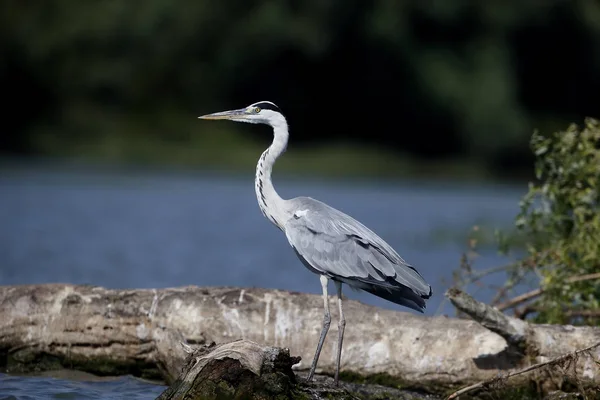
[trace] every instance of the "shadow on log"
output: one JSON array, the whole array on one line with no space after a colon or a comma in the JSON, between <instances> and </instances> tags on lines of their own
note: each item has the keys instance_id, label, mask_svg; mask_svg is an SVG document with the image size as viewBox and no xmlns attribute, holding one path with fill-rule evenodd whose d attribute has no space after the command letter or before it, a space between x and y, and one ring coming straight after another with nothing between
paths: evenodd
<instances>
[{"instance_id":1,"label":"shadow on log","mask_svg":"<svg viewBox=\"0 0 600 400\"><path fill-rule=\"evenodd\" d=\"M176 381L187 356L180 343L187 343L193 347L242 339L270 346L289 348L289 353L302 359L293 368L300 376L307 371L319 336L322 313L322 298L317 295L260 289L186 287L155 290L115 290L89 286L50 284L0 287L0 369L14 373L61 369L73 369L101 375L130 375L172 383ZM381 309L350 300L346 302L346 328L341 379L364 382L376 382L412 390L441 394L567 354L600 342L600 328L528 324L508 316L459 292L451 291L447 294L454 305L476 320L443 317L426 317L405 312ZM580 385L600 385L600 367L594 360L600 360L600 347L578 356L570 365L570 372ZM333 374L336 326L332 327L320 358L318 374ZM549 372L535 374L535 380L557 381ZM335 306L331 318L337 319Z\"/></svg>"}]
</instances>

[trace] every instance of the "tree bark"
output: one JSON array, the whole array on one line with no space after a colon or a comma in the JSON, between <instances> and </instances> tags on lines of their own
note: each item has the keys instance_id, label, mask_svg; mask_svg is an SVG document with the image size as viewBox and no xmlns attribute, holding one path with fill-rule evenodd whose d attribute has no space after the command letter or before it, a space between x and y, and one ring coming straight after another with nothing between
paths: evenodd
<instances>
[{"instance_id":1,"label":"tree bark","mask_svg":"<svg viewBox=\"0 0 600 400\"><path fill-rule=\"evenodd\" d=\"M261 289L183 287L166 289L111 290L99 287L56 284L0 287L0 367L9 372L18 372L64 368L76 369L101 375L129 374L174 383L179 375L187 355L180 342L196 345L222 344L239 339L246 339L262 345L288 348L291 355L302 358L293 368L300 372L308 370L318 340L322 318L322 298L316 295ZM476 321L444 317L426 317L405 312L386 310L347 300L345 304L346 326L342 359L343 379L368 379L414 389L440 393L483 380L580 349L600 341L600 328L527 324L502 314L490 317L490 306L483 306L480 321L493 332ZM592 353L580 355L573 363L576 377L583 382L600 385L600 370L593 358L600 361L600 349L596 348ZM319 362L320 371L331 375L334 370L337 333L337 307L332 307L332 325ZM448 294L455 304L461 303L474 317L482 303L470 303L457 292Z\"/></svg>"},{"instance_id":2,"label":"tree bark","mask_svg":"<svg viewBox=\"0 0 600 400\"><path fill-rule=\"evenodd\" d=\"M299 361L299 357L291 357L288 350L277 347L262 346L252 341L241 339L226 344L202 346L192 351L185 361L183 369L176 381L159 396L158 400L187 400L236 399L261 400L274 398L281 399L301 399L322 400L326 399L353 400L360 394L362 399L369 398L403 400L423 400L432 398L421 394L412 393L378 385L364 385L341 382L340 386L335 386L332 378L318 377L309 383L303 378L298 380L291 367Z\"/></svg>"}]
</instances>

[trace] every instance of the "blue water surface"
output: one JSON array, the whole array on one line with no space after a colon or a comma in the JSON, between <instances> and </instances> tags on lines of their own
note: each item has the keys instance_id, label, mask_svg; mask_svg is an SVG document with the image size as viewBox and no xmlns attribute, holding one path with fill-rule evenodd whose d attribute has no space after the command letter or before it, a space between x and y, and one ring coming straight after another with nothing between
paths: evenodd
<instances>
[{"instance_id":1,"label":"blue water surface","mask_svg":"<svg viewBox=\"0 0 600 400\"><path fill-rule=\"evenodd\" d=\"M4 374L0 374L0 400L42 400L46 399L99 400L118 400L122 399L139 400L156 399L167 387L147 383L132 377L121 377L103 381L75 381L45 377L29 377L11 376Z\"/></svg>"}]
</instances>

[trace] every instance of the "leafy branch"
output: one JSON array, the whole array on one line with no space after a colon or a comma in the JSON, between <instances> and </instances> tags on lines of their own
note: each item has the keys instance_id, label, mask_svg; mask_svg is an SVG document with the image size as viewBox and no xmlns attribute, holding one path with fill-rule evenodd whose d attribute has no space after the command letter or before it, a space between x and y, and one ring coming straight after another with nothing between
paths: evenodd
<instances>
[{"instance_id":1,"label":"leafy branch","mask_svg":"<svg viewBox=\"0 0 600 400\"><path fill-rule=\"evenodd\" d=\"M473 283L480 283L481 278L492 273L504 271L507 275L506 283L498 289L492 303L501 311L515 309L515 315L523 319L531 316L534 322L564 324L592 324L597 326L600 322L600 123L593 119L586 119L583 129L571 124L564 132L558 132L546 137L536 132L531 138L531 148L536 157L535 166L536 181L530 183L528 190L520 202L520 211L516 217L517 234L524 238L525 255L520 259L506 265L480 271L473 269L472 257L462 256L458 287ZM499 251L507 255L511 251L510 238L500 232L497 236ZM514 288L528 281L533 281L536 287L526 293L514 293ZM468 254L474 254L476 242L471 240Z\"/></svg>"}]
</instances>

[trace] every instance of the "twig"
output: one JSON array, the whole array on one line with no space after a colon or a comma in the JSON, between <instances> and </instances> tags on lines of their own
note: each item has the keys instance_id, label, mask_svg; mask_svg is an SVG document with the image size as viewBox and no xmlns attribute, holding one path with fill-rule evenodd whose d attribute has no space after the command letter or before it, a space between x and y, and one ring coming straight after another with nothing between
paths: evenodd
<instances>
[{"instance_id":1,"label":"twig","mask_svg":"<svg viewBox=\"0 0 600 400\"><path fill-rule=\"evenodd\" d=\"M473 271L467 256L464 252L461 258L460 271L466 270L466 277L461 276L458 278L454 277L454 286L462 290L468 285L472 284L489 275L507 270L516 264L509 264L500 266L496 266L485 270ZM434 314L436 316L440 315L447 300L445 296L438 306Z\"/></svg>"},{"instance_id":2,"label":"twig","mask_svg":"<svg viewBox=\"0 0 600 400\"><path fill-rule=\"evenodd\" d=\"M514 267L515 264L510 264L498 266L483 270L473 272L470 268L470 266L467 268L463 265L468 265L468 262L465 255L463 255L461 263L461 268L468 270L468 276L463 279L459 279L457 283L455 280L455 287L462 290L468 285L472 284L478 281L485 276L504 271L510 268ZM444 297L440 303L434 315L440 315L447 300L447 297Z\"/></svg>"},{"instance_id":3,"label":"twig","mask_svg":"<svg viewBox=\"0 0 600 400\"><path fill-rule=\"evenodd\" d=\"M508 374L502 377L496 377L468 386L457 391L448 396L447 400L454 399L461 395L482 387L490 385L500 380L508 379L515 376L519 375L544 367L544 366L557 364L567 359L589 351L600 346L600 341L588 347L558 357L551 360L533 365Z\"/></svg>"},{"instance_id":4,"label":"twig","mask_svg":"<svg viewBox=\"0 0 600 400\"><path fill-rule=\"evenodd\" d=\"M511 282L503 288L499 290L490 303L494 308L506 294L509 290L513 289L516 285L520 284L528 273L532 271L541 279L540 273L537 268L535 260L531 257L528 257L518 262L513 263L515 270L516 277L511 278ZM541 254L547 253L546 251Z\"/></svg>"},{"instance_id":5,"label":"twig","mask_svg":"<svg viewBox=\"0 0 600 400\"><path fill-rule=\"evenodd\" d=\"M503 303L496 305L496 308L501 311L514 307L533 298L537 297L543 293L543 289L539 288L523 294L522 294L511 299ZM565 281L568 283L572 283L589 280L600 279L600 273L593 273L567 278Z\"/></svg>"},{"instance_id":6,"label":"twig","mask_svg":"<svg viewBox=\"0 0 600 400\"><path fill-rule=\"evenodd\" d=\"M496 305L496 308L501 311L517 306L525 302L542 294L543 290L539 288L515 297L503 303Z\"/></svg>"},{"instance_id":7,"label":"twig","mask_svg":"<svg viewBox=\"0 0 600 400\"><path fill-rule=\"evenodd\" d=\"M566 316L569 317L578 317L595 318L600 317L600 310L570 310L566 311Z\"/></svg>"},{"instance_id":8,"label":"twig","mask_svg":"<svg viewBox=\"0 0 600 400\"><path fill-rule=\"evenodd\" d=\"M521 269L517 272L518 276L517 279L512 279L512 281L507 284L499 289L494 297L490 302L491 305L494 306L511 290L518 284L521 283L526 271Z\"/></svg>"},{"instance_id":9,"label":"twig","mask_svg":"<svg viewBox=\"0 0 600 400\"><path fill-rule=\"evenodd\" d=\"M473 283L488 275L489 275L507 270L515 266L515 263L494 267L488 269L476 271L471 273L468 278L461 282L458 286L462 288L465 286Z\"/></svg>"}]
</instances>

